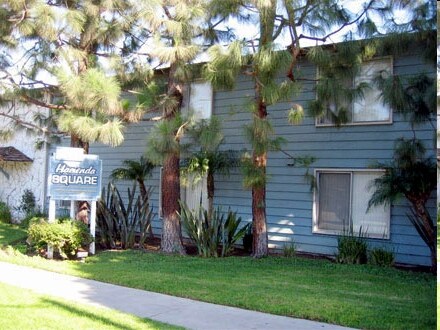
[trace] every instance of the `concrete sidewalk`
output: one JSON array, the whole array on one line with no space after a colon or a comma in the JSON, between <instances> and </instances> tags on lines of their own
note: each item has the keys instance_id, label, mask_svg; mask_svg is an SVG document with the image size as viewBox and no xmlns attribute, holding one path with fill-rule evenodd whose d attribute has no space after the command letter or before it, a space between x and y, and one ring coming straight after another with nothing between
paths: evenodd
<instances>
[{"instance_id":1,"label":"concrete sidewalk","mask_svg":"<svg viewBox=\"0 0 440 330\"><path fill-rule=\"evenodd\" d=\"M252 329L264 329L335 330L349 329L343 327L305 320L279 316L202 302L181 298L89 280L27 267L0 262L0 282L28 289L38 293L50 295L85 304L90 304L95 306L111 308L138 316L185 327L191 329L235 329L239 330Z\"/></svg>"}]
</instances>

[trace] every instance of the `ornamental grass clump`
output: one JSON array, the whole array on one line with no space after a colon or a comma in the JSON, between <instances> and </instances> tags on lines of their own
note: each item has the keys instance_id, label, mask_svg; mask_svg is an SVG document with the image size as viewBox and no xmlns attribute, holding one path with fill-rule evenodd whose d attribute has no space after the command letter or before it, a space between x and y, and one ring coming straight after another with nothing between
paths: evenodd
<instances>
[{"instance_id":1,"label":"ornamental grass clump","mask_svg":"<svg viewBox=\"0 0 440 330\"><path fill-rule=\"evenodd\" d=\"M42 254L42 251L47 250L47 245L51 245L54 249L63 259L72 258L75 256L79 248L86 248L89 244L93 242L93 238L90 234L88 228L84 223L74 220L69 219L61 220L59 219L52 223L49 223L45 218L33 218L28 229L28 235L27 243L33 247Z\"/></svg>"},{"instance_id":2,"label":"ornamental grass clump","mask_svg":"<svg viewBox=\"0 0 440 330\"><path fill-rule=\"evenodd\" d=\"M360 229L359 235L355 235L352 230L338 237L338 253L336 256L336 260L338 263L351 264L365 264L367 261L367 249L368 245Z\"/></svg>"},{"instance_id":3,"label":"ornamental grass clump","mask_svg":"<svg viewBox=\"0 0 440 330\"><path fill-rule=\"evenodd\" d=\"M386 267L389 267L393 266L394 262L394 255L393 251L391 251L385 248L373 248L369 253L369 263L374 265Z\"/></svg>"},{"instance_id":4,"label":"ornamental grass clump","mask_svg":"<svg viewBox=\"0 0 440 330\"><path fill-rule=\"evenodd\" d=\"M151 188L140 195L136 193L136 181L134 181L132 189L127 189L127 200L124 199L115 185L111 183L108 184L107 192L103 189L101 197L98 201L97 206L97 227L100 239L98 243L107 248L114 248L119 247L123 249L130 249L135 247L136 243L142 248L146 240L151 224L153 216L153 212L150 203Z\"/></svg>"}]
</instances>

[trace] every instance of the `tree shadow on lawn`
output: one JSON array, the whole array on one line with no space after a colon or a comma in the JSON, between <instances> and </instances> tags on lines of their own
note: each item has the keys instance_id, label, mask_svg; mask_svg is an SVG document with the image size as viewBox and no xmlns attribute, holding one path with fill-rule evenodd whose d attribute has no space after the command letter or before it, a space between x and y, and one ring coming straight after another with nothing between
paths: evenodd
<instances>
[{"instance_id":1,"label":"tree shadow on lawn","mask_svg":"<svg viewBox=\"0 0 440 330\"><path fill-rule=\"evenodd\" d=\"M77 317L91 319L97 322L105 324L119 329L136 330L136 328L129 327L128 325L110 320L97 313L93 313L88 311L84 308L79 307L75 307L75 301L70 304L64 303L50 298L42 297L41 300L44 304L48 304L60 309L64 309L68 313L76 315ZM98 310L95 311L98 312Z\"/></svg>"}]
</instances>

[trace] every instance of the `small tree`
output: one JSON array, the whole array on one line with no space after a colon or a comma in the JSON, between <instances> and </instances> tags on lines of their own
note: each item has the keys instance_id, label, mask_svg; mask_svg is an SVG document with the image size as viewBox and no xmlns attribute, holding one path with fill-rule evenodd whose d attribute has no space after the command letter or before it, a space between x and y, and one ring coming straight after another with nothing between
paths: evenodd
<instances>
[{"instance_id":1,"label":"small tree","mask_svg":"<svg viewBox=\"0 0 440 330\"><path fill-rule=\"evenodd\" d=\"M193 153L189 156L188 163L184 171L188 173L195 174L195 180L200 180L206 173L207 179L208 215L209 220L214 210L215 180L215 174L228 174L231 167L238 165L238 159L233 151L219 150L224 138L222 131L221 123L218 117L213 116L210 120L203 120L197 124L188 131L189 135L192 136L195 145L199 146L199 150Z\"/></svg>"},{"instance_id":2,"label":"small tree","mask_svg":"<svg viewBox=\"0 0 440 330\"><path fill-rule=\"evenodd\" d=\"M427 203L436 187L437 186L436 165L432 157L425 157L425 149L420 141L415 139L411 140L399 139L396 144L393 160L388 163L379 163L374 166L385 170L385 174L374 180L374 184L375 190L369 202L369 207L384 204L390 204L403 197L410 203L410 211L407 215L421 237L425 242L431 251L432 271L436 272L436 232L433 220L427 209Z\"/></svg>"}]
</instances>

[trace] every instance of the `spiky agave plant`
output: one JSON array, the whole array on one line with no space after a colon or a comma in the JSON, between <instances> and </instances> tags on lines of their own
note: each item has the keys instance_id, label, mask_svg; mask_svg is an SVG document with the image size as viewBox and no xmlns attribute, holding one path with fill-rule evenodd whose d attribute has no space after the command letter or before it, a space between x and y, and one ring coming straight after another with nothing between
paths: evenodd
<instances>
[{"instance_id":1,"label":"spiky agave plant","mask_svg":"<svg viewBox=\"0 0 440 330\"><path fill-rule=\"evenodd\" d=\"M140 194L143 201L148 201L148 193L145 184L146 179L151 176L151 172L155 166L152 162L150 162L146 157L142 156L137 160L125 160L121 163L123 163L124 167L117 168L112 171L110 177L115 180L130 180L135 181L139 184ZM150 238L154 238L154 235L151 224L148 229Z\"/></svg>"}]
</instances>

